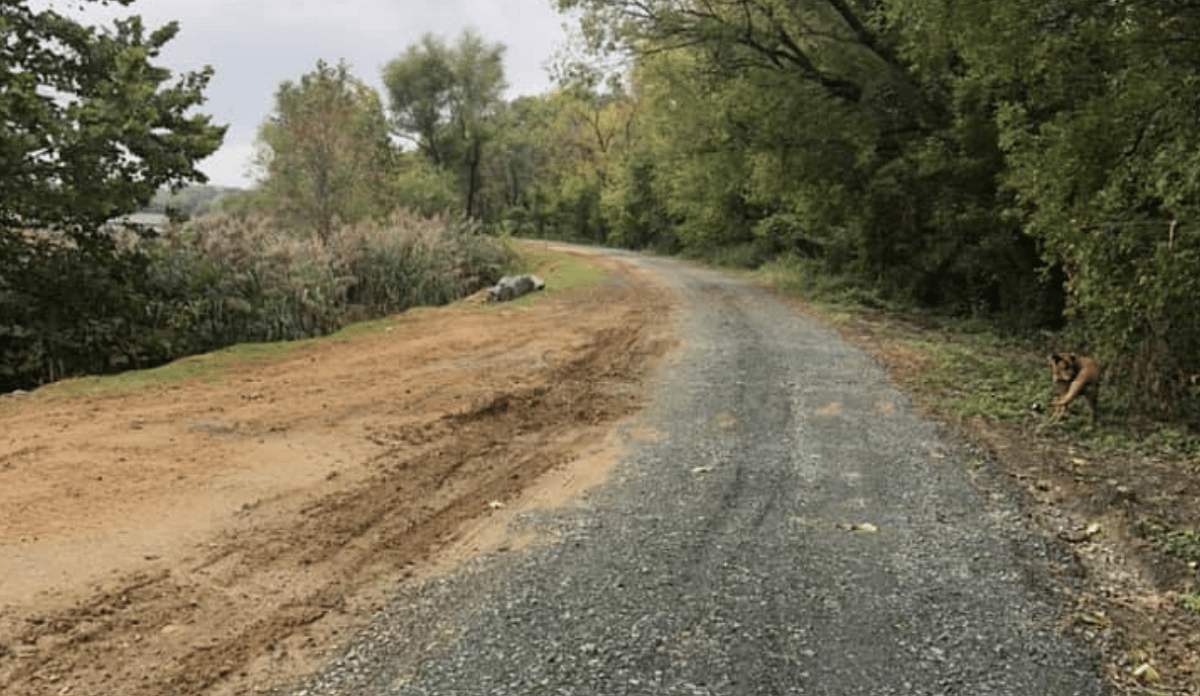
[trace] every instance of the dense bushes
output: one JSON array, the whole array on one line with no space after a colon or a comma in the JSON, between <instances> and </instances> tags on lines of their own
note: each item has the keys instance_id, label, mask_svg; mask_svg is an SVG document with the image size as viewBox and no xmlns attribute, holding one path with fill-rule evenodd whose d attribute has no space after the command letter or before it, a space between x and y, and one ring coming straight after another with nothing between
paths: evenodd
<instances>
[{"instance_id":1,"label":"dense bushes","mask_svg":"<svg viewBox=\"0 0 1200 696\"><path fill-rule=\"evenodd\" d=\"M67 237L55 234L29 235L5 232L0 239L0 392L27 386L79 372L94 372L124 365L130 354L127 348L140 341L134 339L144 324L142 309L145 305L144 282L150 260L145 255L127 250L106 250L75 243Z\"/></svg>"},{"instance_id":2,"label":"dense bushes","mask_svg":"<svg viewBox=\"0 0 1200 696\"><path fill-rule=\"evenodd\" d=\"M1030 337L1047 328L1059 333L1061 346L1092 351L1106 367L1105 388L1129 416L1184 420L1200 428L1200 247L1195 229L1200 206L1200 121L1195 116L1200 77L1200 6L1193 2L890 0L878 2L748 0L696 10L692 4L661 0L557 0L560 7L578 10L588 46L635 56L620 85L592 102L631 115L620 137L602 148L608 167L596 169L601 217L611 243L639 247L667 246L723 263L800 268L806 286L856 287L865 298L978 319Z\"/></svg>"},{"instance_id":3,"label":"dense bushes","mask_svg":"<svg viewBox=\"0 0 1200 696\"><path fill-rule=\"evenodd\" d=\"M50 233L4 235L0 250L0 391L29 387L65 376L149 366L185 355L239 342L295 339L326 333L354 320L396 312L415 305L445 303L497 280L512 260L504 241L480 234L471 223L425 218L399 211L384 224L368 222L336 228L327 243L315 235L297 237L264 218L204 217L148 241L131 236L118 243L86 247Z\"/></svg>"}]
</instances>

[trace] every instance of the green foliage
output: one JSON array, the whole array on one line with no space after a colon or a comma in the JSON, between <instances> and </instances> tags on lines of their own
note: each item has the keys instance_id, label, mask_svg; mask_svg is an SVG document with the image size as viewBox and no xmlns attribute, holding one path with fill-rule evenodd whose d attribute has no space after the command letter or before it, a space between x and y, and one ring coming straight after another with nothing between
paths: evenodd
<instances>
[{"instance_id":1,"label":"green foliage","mask_svg":"<svg viewBox=\"0 0 1200 696\"><path fill-rule=\"evenodd\" d=\"M460 188L463 213L472 218L479 217L482 186L482 169L486 151L496 136L497 116L502 104L501 95L506 86L503 70L503 56L506 49L502 44L486 45L478 33L468 29L463 31L453 48L432 34L426 34L419 44L408 47L403 54L384 66L383 77L388 92L392 121L399 134L412 140L433 166L454 173Z\"/></svg>"},{"instance_id":2,"label":"green foliage","mask_svg":"<svg viewBox=\"0 0 1200 696\"><path fill-rule=\"evenodd\" d=\"M1200 208L1200 128L1194 116L1200 68L1192 37L1200 32L1200 6L1180 0L1151 3L1028 0L850 3L834 0L750 0L733 4L682 4L666 0L557 0L560 8L580 12L584 47L596 56L590 69L574 59L560 71L595 85L609 54L633 54L630 88L636 116L627 142L600 182L601 222L613 243L649 247L664 239L689 254L750 266L788 255L807 259L804 272L825 271L878 299L911 303L959 316L981 317L1018 332L1070 323L1070 335L1108 366L1105 379L1131 414L1200 424L1200 325L1193 320L1200 309L1200 238L1192 219Z\"/></svg>"},{"instance_id":3,"label":"green foliage","mask_svg":"<svg viewBox=\"0 0 1200 696\"><path fill-rule=\"evenodd\" d=\"M495 282L514 261L503 241L481 234L472 224L396 213L385 223L369 221L336 227L326 242L316 235L300 237L265 218L203 217L152 240L130 239L107 264L99 264L69 243L42 244L18 278L25 293L0 295L0 305L13 320L0 335L0 390L31 386L66 376L151 366L182 356L236 343L289 340L328 333L351 321L396 312L415 305L444 303ZM62 284L60 277L82 277L80 284ZM42 311L17 313L22 307L43 307Z\"/></svg>"},{"instance_id":4,"label":"green foliage","mask_svg":"<svg viewBox=\"0 0 1200 696\"><path fill-rule=\"evenodd\" d=\"M453 174L437 167L426 160L410 153L401 153L400 158L400 170L396 176L395 184L394 203L399 207L416 211L426 216L448 213L461 213L461 200Z\"/></svg>"},{"instance_id":5,"label":"green foliage","mask_svg":"<svg viewBox=\"0 0 1200 696\"><path fill-rule=\"evenodd\" d=\"M841 2L753 0L728 9L717 6L690 13L669 2L634 3L623 0L583 0L560 4L582 8L591 37L619 38L640 57L632 79L639 99L634 156L620 161L601 195L606 219L617 243L652 244L659 235L679 243L690 254L754 266L775 256L791 254L822 259L831 273L855 272L886 295L965 314L1006 314L1025 326L1054 319L1061 306L1039 276L1037 247L998 206L996 179L1004 161L988 106L980 96L950 94L936 79L925 85L919 72L901 56L901 36L889 22L883 4L867 10Z\"/></svg>"},{"instance_id":6,"label":"green foliage","mask_svg":"<svg viewBox=\"0 0 1200 696\"><path fill-rule=\"evenodd\" d=\"M100 371L128 364L129 354L123 349L138 342L145 327L142 317L144 294L140 286L149 260L138 252L125 249L113 251L112 256L97 263L97 252L77 245L67 235L40 232L12 235L0 239L0 250L5 260L0 291L0 383L0 392L46 379L52 380L81 370Z\"/></svg>"},{"instance_id":7,"label":"green foliage","mask_svg":"<svg viewBox=\"0 0 1200 696\"><path fill-rule=\"evenodd\" d=\"M33 10L28 2L16 0L0 4L0 29L5 37L0 52L0 111L5 131L0 144L0 228L51 227L70 229L77 241L104 244L91 238L105 220L142 208L160 187L206 180L194 164L219 148L226 127L212 125L208 116L188 113L203 102L203 91L212 75L211 67L182 75L170 85L171 72L151 63L179 30L174 22L147 33L138 16L116 21L111 30L85 26L51 9Z\"/></svg>"},{"instance_id":8,"label":"green foliage","mask_svg":"<svg viewBox=\"0 0 1200 696\"><path fill-rule=\"evenodd\" d=\"M357 321L320 338L270 342L244 342L200 354L184 357L153 368L124 371L118 374L85 376L65 379L39 389L31 398L43 399L82 396L126 394L149 388L158 389L187 380L217 383L223 379L228 368L244 368L247 364L281 358L312 347L322 341L347 341L365 335L390 331L396 326L393 319L383 318L374 320ZM502 257L509 271L518 269L539 274L549 282L545 293L538 293L519 298L506 306L528 304L546 295L601 283L608 277L608 271L575 255L543 250L533 250L521 254L504 244L495 246L485 238L475 237L473 248L484 252L492 261ZM470 227L455 226L456 234L473 233ZM479 311L495 311L495 305L481 305ZM415 220L398 222L408 225ZM502 251L501 256L494 256L498 249Z\"/></svg>"},{"instance_id":9,"label":"green foliage","mask_svg":"<svg viewBox=\"0 0 1200 696\"><path fill-rule=\"evenodd\" d=\"M617 86L613 92L599 93L584 85L575 85L544 97L518 99L501 112L496 137L484 162L483 197L481 207L486 221L496 221L515 233L599 243L607 241L613 222L603 210L602 196L620 167L616 164L630 144L635 117L635 102Z\"/></svg>"},{"instance_id":10,"label":"green foliage","mask_svg":"<svg viewBox=\"0 0 1200 696\"><path fill-rule=\"evenodd\" d=\"M601 191L600 210L609 230L606 242L611 245L632 248L650 248L669 253L676 251L678 244L674 234L661 189L661 174L653 152L648 147L642 146L629 150L617 164L608 185Z\"/></svg>"},{"instance_id":11,"label":"green foliage","mask_svg":"<svg viewBox=\"0 0 1200 696\"><path fill-rule=\"evenodd\" d=\"M1200 373L1200 329L1194 320L1200 303L1196 280L1200 259L1200 240L1190 222L1197 212L1199 129L1194 117L1198 61L1190 39L1200 27L1200 8L1180 1L1144 5L1090 2L1042 3L1031 0L940 5L903 0L894 3L894 16L913 26L912 56L931 71L957 65L945 85L963 95L974 95L990 108L1004 162L998 177L1012 197L1004 214L1022 224L1050 269L1064 278L1073 333L1109 366L1106 382L1120 391L1132 413L1200 422L1192 376ZM918 48L917 29L922 42L935 35L942 39Z\"/></svg>"},{"instance_id":12,"label":"green foliage","mask_svg":"<svg viewBox=\"0 0 1200 696\"><path fill-rule=\"evenodd\" d=\"M1149 539L1162 551L1190 563L1200 563L1200 534L1191 529L1173 529L1167 524L1152 522L1142 522L1140 532Z\"/></svg>"},{"instance_id":13,"label":"green foliage","mask_svg":"<svg viewBox=\"0 0 1200 696\"><path fill-rule=\"evenodd\" d=\"M159 188L206 180L194 164L218 148L226 128L212 125L208 116L189 113L200 104L212 71L207 68L172 79L169 71L151 63L179 29L174 22L147 34L138 16L116 21L111 29L88 27L50 9L34 10L25 2L0 3L0 25L4 38L0 53L0 116L4 123L4 137L0 139L0 391L81 371L124 367L143 352L128 349L147 340L146 279L150 258L132 243L102 226L106 220L143 208ZM144 352L158 353L151 339Z\"/></svg>"},{"instance_id":14,"label":"green foliage","mask_svg":"<svg viewBox=\"0 0 1200 696\"><path fill-rule=\"evenodd\" d=\"M255 197L259 206L302 232L314 231L327 240L337 221L350 223L386 214L395 204L391 197L396 169L386 121L378 94L351 75L344 61L333 67L319 60L314 71L303 76L298 84L286 80L276 92L274 111L259 128L260 166L266 174Z\"/></svg>"},{"instance_id":15,"label":"green foliage","mask_svg":"<svg viewBox=\"0 0 1200 696\"><path fill-rule=\"evenodd\" d=\"M521 97L504 106L499 114L495 140L486 152L482 166L483 187L481 205L484 221L496 223L511 233L545 237L546 205L554 186L549 173L553 162L550 145L546 139L547 125L553 116L549 103L544 99L536 97Z\"/></svg>"}]
</instances>

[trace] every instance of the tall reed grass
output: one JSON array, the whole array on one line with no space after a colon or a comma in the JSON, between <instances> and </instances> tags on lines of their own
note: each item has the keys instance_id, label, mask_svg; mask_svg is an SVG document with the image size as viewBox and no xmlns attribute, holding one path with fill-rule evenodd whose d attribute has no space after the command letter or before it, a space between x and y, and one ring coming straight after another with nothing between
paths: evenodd
<instances>
[{"instance_id":1,"label":"tall reed grass","mask_svg":"<svg viewBox=\"0 0 1200 696\"><path fill-rule=\"evenodd\" d=\"M429 218L399 210L384 221L339 226L326 242L313 235L297 235L268 218L209 215L169 229L154 239L121 238L109 258L82 255L72 248L39 247L38 253L8 271L16 288L27 275L29 282L50 282L51 277L70 286L71 293L0 292L0 389L32 386L68 375L155 365L179 357L241 342L289 340L329 333L352 321L383 316L414 306L446 303L497 281L516 261L507 241L482 233L476 223L446 218Z\"/></svg>"}]
</instances>

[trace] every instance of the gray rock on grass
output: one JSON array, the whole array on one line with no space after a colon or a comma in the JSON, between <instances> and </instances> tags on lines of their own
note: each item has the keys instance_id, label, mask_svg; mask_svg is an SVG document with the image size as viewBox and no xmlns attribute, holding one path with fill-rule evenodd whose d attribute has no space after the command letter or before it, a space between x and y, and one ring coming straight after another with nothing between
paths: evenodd
<instances>
[{"instance_id":1,"label":"gray rock on grass","mask_svg":"<svg viewBox=\"0 0 1200 696\"><path fill-rule=\"evenodd\" d=\"M530 274L503 277L497 284L488 291L487 301L508 301L545 287L545 282L537 276Z\"/></svg>"}]
</instances>

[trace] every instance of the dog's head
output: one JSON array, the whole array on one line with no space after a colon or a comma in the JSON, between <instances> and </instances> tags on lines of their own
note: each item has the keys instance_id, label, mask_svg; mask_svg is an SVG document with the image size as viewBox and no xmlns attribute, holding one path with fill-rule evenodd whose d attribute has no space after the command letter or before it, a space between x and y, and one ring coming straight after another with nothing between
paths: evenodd
<instances>
[{"instance_id":1,"label":"dog's head","mask_svg":"<svg viewBox=\"0 0 1200 696\"><path fill-rule=\"evenodd\" d=\"M1049 357L1052 368L1052 375L1055 382L1067 384L1071 383L1078 375L1080 371L1080 366L1078 358L1074 353L1059 354L1055 353Z\"/></svg>"}]
</instances>

